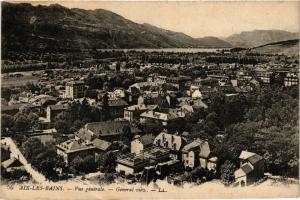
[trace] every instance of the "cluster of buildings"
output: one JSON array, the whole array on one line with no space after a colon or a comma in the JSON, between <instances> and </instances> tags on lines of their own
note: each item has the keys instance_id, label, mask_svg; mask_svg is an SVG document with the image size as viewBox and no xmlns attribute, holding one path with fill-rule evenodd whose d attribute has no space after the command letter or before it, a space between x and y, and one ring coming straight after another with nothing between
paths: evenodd
<instances>
[{"instance_id":1,"label":"cluster of buildings","mask_svg":"<svg viewBox=\"0 0 300 200\"><path fill-rule=\"evenodd\" d=\"M148 181L155 176L162 178L183 167L181 170L192 170L196 168L204 169L216 174L218 158L211 155L210 146L207 140L200 139L200 135L191 135L187 132L181 133L170 133L165 130L156 135L152 133L143 133L136 124L143 124L153 121L159 122L165 129L172 120L182 118L198 109L207 109L209 105L209 95L216 92L223 92L228 99L255 90L259 90L263 85L276 84L288 87L299 84L298 72L290 69L267 69L259 66L255 69L238 69L231 73L226 73L222 70L210 70L205 78L201 77L194 78L187 76L168 77L157 74L151 74L140 81L130 85L128 89L119 88L109 91L105 89L94 91L94 98L86 97L91 92L84 79L70 80L58 87L59 94L55 96L47 94L40 95L22 92L17 99L13 99L6 105L2 107L2 113L13 115L25 108L35 110L39 115L40 130L54 128L57 117L70 109L70 104L75 101L81 103L85 100L90 105L102 109L104 105L104 99L107 98L107 104L109 108L110 120L97 122L87 123L67 140L56 145L57 154L62 156L68 166L76 156L83 156L92 155L96 162L98 157L107 152L114 152L117 156L116 172L122 175L139 175L140 180ZM240 167L235 173L235 179L241 185L248 185L263 177L264 169L264 162L262 157L254 153L243 151L240 156L241 161ZM119 147L115 141L122 141L123 129L126 125L134 136L129 145L129 152L120 154ZM117 65L111 65L114 70L121 71Z\"/></svg>"},{"instance_id":2,"label":"cluster of buildings","mask_svg":"<svg viewBox=\"0 0 300 200\"><path fill-rule=\"evenodd\" d=\"M180 135L177 133L172 134L164 131L155 137L143 136L136 136L131 143L131 153L125 154L118 157L116 171L121 174L126 175L132 175L141 177L141 181L150 181L154 177L163 178L179 170L192 170L196 168L208 169L212 173L216 173L217 167L217 157L212 157L211 154L209 145L207 141L196 138L191 138L188 134L184 134L185 136Z\"/></svg>"}]
</instances>

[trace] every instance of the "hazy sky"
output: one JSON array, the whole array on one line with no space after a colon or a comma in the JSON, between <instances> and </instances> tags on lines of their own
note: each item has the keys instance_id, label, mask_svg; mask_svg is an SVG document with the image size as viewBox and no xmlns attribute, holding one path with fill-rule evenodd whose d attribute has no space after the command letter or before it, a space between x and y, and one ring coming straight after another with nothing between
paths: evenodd
<instances>
[{"instance_id":1,"label":"hazy sky","mask_svg":"<svg viewBox=\"0 0 300 200\"><path fill-rule=\"evenodd\" d=\"M130 1L124 2L100 1L96 2L70 1L62 1L42 2L30 2L35 5L40 4L45 4L58 3L64 6L71 8L95 9L100 8L112 11L126 18L138 23L148 23L166 29L185 33L191 36L196 37L210 36L225 37L235 33L257 29L280 29L295 32L299 31L299 21L300 1L288 2L209 2L205 1L175 2L136 2Z\"/></svg>"}]
</instances>

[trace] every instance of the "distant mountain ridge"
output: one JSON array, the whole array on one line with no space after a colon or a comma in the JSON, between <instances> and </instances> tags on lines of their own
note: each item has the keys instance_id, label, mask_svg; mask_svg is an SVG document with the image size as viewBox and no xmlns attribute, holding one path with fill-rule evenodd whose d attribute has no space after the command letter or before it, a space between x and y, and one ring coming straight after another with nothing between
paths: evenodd
<instances>
[{"instance_id":1,"label":"distant mountain ridge","mask_svg":"<svg viewBox=\"0 0 300 200\"><path fill-rule=\"evenodd\" d=\"M33 50L45 51L49 50L60 51L77 51L81 49L132 48L201 48L199 47L209 48L254 47L268 43L291 39L295 39L296 33L292 33L285 31L264 30L259 30L244 32L230 36L224 40L214 37L210 37L194 38L183 33L162 29L149 24L138 24L110 11L102 9L90 10L86 10L75 8L70 9L57 4L52 4L49 6L33 6L27 3L14 3L2 2L2 51L24 51Z\"/></svg>"},{"instance_id":2,"label":"distant mountain ridge","mask_svg":"<svg viewBox=\"0 0 300 200\"><path fill-rule=\"evenodd\" d=\"M182 33L166 30L147 24L139 24L126 19L125 18L110 11L101 9L91 10L86 10L75 8L69 9L58 4L53 4L49 6L35 6L25 3L17 4L2 2L2 28L3 32L2 39L3 50L25 49L23 50L36 48L41 49L54 49L67 50L99 48L185 48L208 47L231 47L231 45L216 38L216 42L206 43Z\"/></svg>"},{"instance_id":3,"label":"distant mountain ridge","mask_svg":"<svg viewBox=\"0 0 300 200\"><path fill-rule=\"evenodd\" d=\"M282 41L287 40L298 39L299 37L299 33L292 33L287 31L279 30L256 30L252 31L248 31L242 32L238 34L234 34L224 39L226 41L236 47L244 47L249 48L258 46L274 42Z\"/></svg>"},{"instance_id":4,"label":"distant mountain ridge","mask_svg":"<svg viewBox=\"0 0 300 200\"><path fill-rule=\"evenodd\" d=\"M200 43L208 46L223 47L233 47L233 45L228 42L227 42L216 37L208 36L207 37L199 38L196 39L200 42Z\"/></svg>"},{"instance_id":5,"label":"distant mountain ridge","mask_svg":"<svg viewBox=\"0 0 300 200\"><path fill-rule=\"evenodd\" d=\"M294 39L292 40L288 40L276 42L271 43L258 46L250 49L252 51L264 54L283 54L289 56L294 56L299 55L299 39Z\"/></svg>"}]
</instances>

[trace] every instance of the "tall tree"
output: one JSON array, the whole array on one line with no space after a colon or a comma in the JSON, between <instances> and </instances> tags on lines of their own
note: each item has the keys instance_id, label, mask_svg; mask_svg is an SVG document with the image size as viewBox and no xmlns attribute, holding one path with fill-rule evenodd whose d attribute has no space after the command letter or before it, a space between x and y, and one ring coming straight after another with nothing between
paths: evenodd
<instances>
[{"instance_id":1,"label":"tall tree","mask_svg":"<svg viewBox=\"0 0 300 200\"><path fill-rule=\"evenodd\" d=\"M124 143L130 143L132 140L134 136L132 132L131 133L131 129L128 125L124 125L126 126L123 126L122 130L123 134L122 136L122 140L126 142Z\"/></svg>"},{"instance_id":2,"label":"tall tree","mask_svg":"<svg viewBox=\"0 0 300 200\"><path fill-rule=\"evenodd\" d=\"M234 164L227 160L226 160L224 164L221 167L221 178L222 182L226 185L228 185L234 182L235 178L234 174L235 168Z\"/></svg>"},{"instance_id":3,"label":"tall tree","mask_svg":"<svg viewBox=\"0 0 300 200\"><path fill-rule=\"evenodd\" d=\"M105 93L104 97L103 95L102 104L102 108L104 120L109 120L110 118L110 111L109 102L109 98L107 93Z\"/></svg>"}]
</instances>

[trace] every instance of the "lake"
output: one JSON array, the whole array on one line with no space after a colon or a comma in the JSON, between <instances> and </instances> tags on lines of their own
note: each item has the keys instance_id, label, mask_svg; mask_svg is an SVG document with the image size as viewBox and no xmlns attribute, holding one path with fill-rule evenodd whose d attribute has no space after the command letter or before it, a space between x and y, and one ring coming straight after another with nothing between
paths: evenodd
<instances>
[{"instance_id":1,"label":"lake","mask_svg":"<svg viewBox=\"0 0 300 200\"><path fill-rule=\"evenodd\" d=\"M143 52L141 51L150 52L171 52L186 53L190 53L207 52L217 52L219 50L226 49L230 49L228 48L168 48L154 49L148 48L150 49L138 48L136 49L98 49L96 50L107 51L122 51L126 52L130 51L134 51Z\"/></svg>"}]
</instances>

